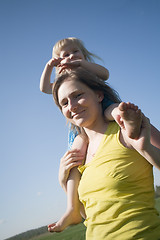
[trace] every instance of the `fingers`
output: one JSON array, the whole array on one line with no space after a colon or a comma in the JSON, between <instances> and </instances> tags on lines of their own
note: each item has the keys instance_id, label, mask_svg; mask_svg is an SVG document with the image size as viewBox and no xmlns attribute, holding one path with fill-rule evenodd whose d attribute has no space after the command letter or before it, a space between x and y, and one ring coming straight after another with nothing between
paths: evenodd
<instances>
[{"instance_id":1,"label":"fingers","mask_svg":"<svg viewBox=\"0 0 160 240\"><path fill-rule=\"evenodd\" d=\"M59 69L59 74L63 72L63 70L67 69L68 67L65 65L64 64L61 68L61 65L58 65L58 66L60 70Z\"/></svg>"},{"instance_id":2,"label":"fingers","mask_svg":"<svg viewBox=\"0 0 160 240\"><path fill-rule=\"evenodd\" d=\"M67 170L82 163L82 160L83 162L85 156L80 151L76 150L69 150L71 151L67 151L61 159L60 166L67 168L65 169Z\"/></svg>"},{"instance_id":3,"label":"fingers","mask_svg":"<svg viewBox=\"0 0 160 240\"><path fill-rule=\"evenodd\" d=\"M66 165L66 171L70 171L72 168L77 167L81 165L82 165L83 160L79 160L81 161L77 161L73 162L67 164L69 165Z\"/></svg>"},{"instance_id":4,"label":"fingers","mask_svg":"<svg viewBox=\"0 0 160 240\"><path fill-rule=\"evenodd\" d=\"M73 167L74 166L78 165L82 163L82 160L84 160L84 154L80 153L80 151L76 150L69 150L71 151L67 151L61 159L61 165L67 169L69 169Z\"/></svg>"},{"instance_id":5,"label":"fingers","mask_svg":"<svg viewBox=\"0 0 160 240\"><path fill-rule=\"evenodd\" d=\"M72 64L68 63L64 63L66 64L60 64L57 66L60 70L59 69L59 74L63 72L61 71L65 71L63 70L67 69L71 70L73 68Z\"/></svg>"},{"instance_id":6,"label":"fingers","mask_svg":"<svg viewBox=\"0 0 160 240\"><path fill-rule=\"evenodd\" d=\"M68 69L72 69L80 66L80 61L79 60L69 61L67 63L66 59L65 61L62 60L58 66L56 66L60 68L59 75L63 70Z\"/></svg>"},{"instance_id":7,"label":"fingers","mask_svg":"<svg viewBox=\"0 0 160 240\"><path fill-rule=\"evenodd\" d=\"M82 164L82 161L83 163L85 157L84 154L81 154L80 151L76 150L69 150L71 151L67 151L61 159L60 161L59 174L59 181L61 186L63 186L65 185L69 175L71 169L75 167L77 167Z\"/></svg>"},{"instance_id":8,"label":"fingers","mask_svg":"<svg viewBox=\"0 0 160 240\"><path fill-rule=\"evenodd\" d=\"M58 66L62 60L62 58L53 58L49 60L48 65L53 67L54 66Z\"/></svg>"}]
</instances>

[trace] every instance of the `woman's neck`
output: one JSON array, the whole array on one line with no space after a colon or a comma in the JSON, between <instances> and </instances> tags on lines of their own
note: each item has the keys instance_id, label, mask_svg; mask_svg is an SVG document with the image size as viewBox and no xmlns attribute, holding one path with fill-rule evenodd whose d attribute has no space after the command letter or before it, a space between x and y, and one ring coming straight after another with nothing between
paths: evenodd
<instances>
[{"instance_id":1,"label":"woman's neck","mask_svg":"<svg viewBox=\"0 0 160 240\"><path fill-rule=\"evenodd\" d=\"M99 139L100 136L104 134L107 128L108 124L108 122L107 122L103 119L100 120L100 118L97 124L96 122L94 126L92 124L92 127L88 127L84 128L84 130L88 138L88 140L91 144L91 142L95 141L95 139Z\"/></svg>"},{"instance_id":2,"label":"woman's neck","mask_svg":"<svg viewBox=\"0 0 160 240\"><path fill-rule=\"evenodd\" d=\"M85 164L86 164L92 161L93 158L100 144L104 134L105 133L108 126L108 122L104 122L99 126L94 127L96 128L90 129L88 128L84 129L86 133L86 134L88 137L88 146L87 151Z\"/></svg>"}]
</instances>

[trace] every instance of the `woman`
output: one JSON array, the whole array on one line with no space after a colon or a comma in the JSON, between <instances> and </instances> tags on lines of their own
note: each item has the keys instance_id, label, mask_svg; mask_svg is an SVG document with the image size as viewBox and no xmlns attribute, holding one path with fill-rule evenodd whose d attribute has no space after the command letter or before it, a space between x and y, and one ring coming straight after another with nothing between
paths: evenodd
<instances>
[{"instance_id":1,"label":"woman","mask_svg":"<svg viewBox=\"0 0 160 240\"><path fill-rule=\"evenodd\" d=\"M160 219L154 205L154 198L153 175L152 166L154 165L160 169L160 150L150 143L150 125L147 118L143 117L143 124L140 137L136 140L128 138L125 129L120 129L116 122L106 122L103 115L103 98L107 95L110 100L116 99L116 95L114 91L102 81L95 76L81 69L76 70L65 74L57 79L54 86L53 93L56 104L58 105L66 119L83 130L83 133L88 140L88 146L85 163L79 169L82 175L79 186L79 199L83 204L86 215L86 219L85 224L87 228L86 235L87 240L121 239L125 240L130 239L143 239L147 240L151 239L156 240L160 239ZM157 129L157 135L159 134Z\"/></svg>"}]
</instances>

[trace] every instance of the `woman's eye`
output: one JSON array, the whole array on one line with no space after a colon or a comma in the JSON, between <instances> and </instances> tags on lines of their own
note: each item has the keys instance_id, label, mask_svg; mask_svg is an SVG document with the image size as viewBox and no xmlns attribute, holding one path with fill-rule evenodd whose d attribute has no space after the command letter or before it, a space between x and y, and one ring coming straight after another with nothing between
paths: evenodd
<instances>
[{"instance_id":1,"label":"woman's eye","mask_svg":"<svg viewBox=\"0 0 160 240\"><path fill-rule=\"evenodd\" d=\"M67 106L68 102L69 101L65 101L61 103L61 107L63 107Z\"/></svg>"},{"instance_id":2,"label":"woman's eye","mask_svg":"<svg viewBox=\"0 0 160 240\"><path fill-rule=\"evenodd\" d=\"M81 96L83 94L81 93L78 94L74 97L77 98Z\"/></svg>"}]
</instances>

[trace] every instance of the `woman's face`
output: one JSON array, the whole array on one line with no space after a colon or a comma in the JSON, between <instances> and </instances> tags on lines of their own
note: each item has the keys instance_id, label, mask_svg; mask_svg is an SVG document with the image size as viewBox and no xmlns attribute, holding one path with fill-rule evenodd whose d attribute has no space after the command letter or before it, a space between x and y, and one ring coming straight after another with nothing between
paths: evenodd
<instances>
[{"instance_id":1,"label":"woman's face","mask_svg":"<svg viewBox=\"0 0 160 240\"><path fill-rule=\"evenodd\" d=\"M63 115L72 123L77 126L81 127L92 128L98 119L102 111L101 102L103 98L103 94L99 92L95 92L88 87L84 84L79 81L77 81L70 79L66 79L61 85L59 88L58 93L58 97L59 103L61 107Z\"/></svg>"}]
</instances>

